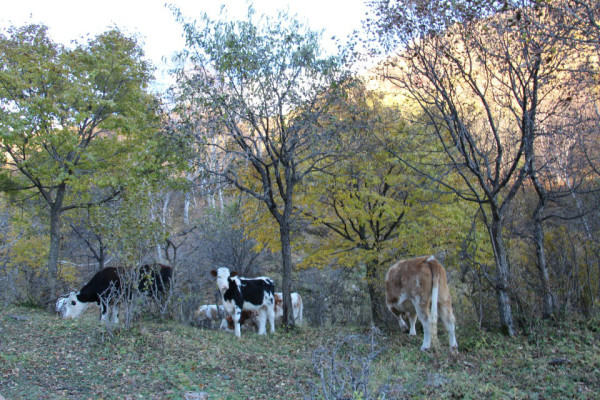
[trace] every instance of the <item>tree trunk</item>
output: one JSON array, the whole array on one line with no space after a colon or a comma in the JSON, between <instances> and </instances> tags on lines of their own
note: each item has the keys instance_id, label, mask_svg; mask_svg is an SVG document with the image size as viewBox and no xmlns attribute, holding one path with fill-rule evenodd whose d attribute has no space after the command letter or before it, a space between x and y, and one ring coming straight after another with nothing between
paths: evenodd
<instances>
[{"instance_id":1,"label":"tree trunk","mask_svg":"<svg viewBox=\"0 0 600 400\"><path fill-rule=\"evenodd\" d=\"M185 194L184 203L183 216L183 220L184 224L186 227L190 225L189 216L189 211L191 199L190 191L186 191Z\"/></svg>"},{"instance_id":2,"label":"tree trunk","mask_svg":"<svg viewBox=\"0 0 600 400\"><path fill-rule=\"evenodd\" d=\"M62 183L57 186L54 202L51 201L50 195L44 196L48 202L50 209L50 244L48 260L49 286L51 299L52 303L56 299L57 293L58 266L59 262L60 238L60 234L63 201L66 193L66 183Z\"/></svg>"},{"instance_id":3,"label":"tree trunk","mask_svg":"<svg viewBox=\"0 0 600 400\"><path fill-rule=\"evenodd\" d=\"M366 265L366 280L369 294L372 319L372 323L379 328L385 328L388 324L391 318L385 314L385 302L384 283L379 274L379 266L377 262L368 262Z\"/></svg>"},{"instance_id":4,"label":"tree trunk","mask_svg":"<svg viewBox=\"0 0 600 400\"><path fill-rule=\"evenodd\" d=\"M99 254L98 261L99 267L98 265L99 270L100 270L104 269L105 265L105 252L104 247L102 243L100 243L99 250Z\"/></svg>"},{"instance_id":5,"label":"tree trunk","mask_svg":"<svg viewBox=\"0 0 600 400\"><path fill-rule=\"evenodd\" d=\"M293 327L295 323L292 309L291 294L292 266L292 251L290 233L289 220L284 219L280 226L281 253L282 255L282 284L283 306L283 317L282 326L287 327Z\"/></svg>"},{"instance_id":6,"label":"tree trunk","mask_svg":"<svg viewBox=\"0 0 600 400\"><path fill-rule=\"evenodd\" d=\"M542 288L542 314L543 318L550 318L554 315L555 311L554 296L551 290L549 275L545 253L544 240L544 233L542 221L542 216L545 205L543 200L540 199L534 213L534 228L534 240L536 248L536 254L538 263L537 267L539 272L540 281Z\"/></svg>"},{"instance_id":7,"label":"tree trunk","mask_svg":"<svg viewBox=\"0 0 600 400\"><path fill-rule=\"evenodd\" d=\"M57 293L58 265L59 261L60 236L61 216L61 207L55 203L50 205L50 245L48 259L49 290L50 300L56 299Z\"/></svg>"},{"instance_id":8,"label":"tree trunk","mask_svg":"<svg viewBox=\"0 0 600 400\"><path fill-rule=\"evenodd\" d=\"M492 223L489 231L491 242L493 248L496 265L496 273L494 287L496 291L499 315L502 333L508 336L513 336L515 333L510 299L509 294L510 282L510 272L506 250L502 236L502 221L496 218Z\"/></svg>"}]
</instances>

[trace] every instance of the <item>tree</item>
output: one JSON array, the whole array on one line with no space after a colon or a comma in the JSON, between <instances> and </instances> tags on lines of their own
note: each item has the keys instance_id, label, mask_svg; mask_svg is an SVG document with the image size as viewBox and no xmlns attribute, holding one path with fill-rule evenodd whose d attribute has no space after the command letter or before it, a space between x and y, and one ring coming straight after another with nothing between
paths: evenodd
<instances>
[{"instance_id":1,"label":"tree","mask_svg":"<svg viewBox=\"0 0 600 400\"><path fill-rule=\"evenodd\" d=\"M106 202L117 197L133 169L139 172L154 168L147 159L149 155L135 143L136 138L158 128L156 114L158 103L147 91L152 71L135 39L127 37L117 29L112 29L71 49L56 44L48 37L46 26L31 25L18 28L13 27L0 37L0 105L0 147L2 151L1 188L13 194L16 200L34 196L45 204L49 213L50 237L48 264L51 297L56 295L55 281L58 269L61 219L64 212ZM145 154L141 157L131 157L136 148Z\"/></svg>"},{"instance_id":2,"label":"tree","mask_svg":"<svg viewBox=\"0 0 600 400\"><path fill-rule=\"evenodd\" d=\"M210 20L205 14L201 20L202 26L186 22L180 13L176 11L177 18L184 26L187 48L184 54L193 67L180 70L178 75L180 114L184 115L187 106L199 111L193 117L203 119L203 130L196 133L197 140L204 145L216 148L227 162L225 170L211 170L236 188L261 202L277 224L281 243L284 325L294 325L291 310L292 253L291 240L296 186L299 182L332 157L334 146L326 147L335 137L335 130L323 129L319 121L340 97L347 76L338 57L323 57L319 44L319 36L283 12L277 18L257 20L251 8L247 20L231 22Z\"/></svg>"},{"instance_id":3,"label":"tree","mask_svg":"<svg viewBox=\"0 0 600 400\"><path fill-rule=\"evenodd\" d=\"M443 145L449 163L462 178L462 185L445 184L464 200L476 203L488 232L495 263L494 275L488 278L496 293L501 329L510 336L515 333L510 299L511 271L504 235L504 223L516 194L528 178L540 189L535 174L540 168L538 155L544 150L537 139L554 133L545 123L569 107L569 97L576 96L581 80L570 86L562 67L574 53L568 51L555 39L536 29L536 22L550 17L524 2L517 8L499 9L494 2L481 2L491 6L479 11L470 6L479 3L459 2L445 5L436 1L432 7L423 7L420 1L397 1L392 4L384 1L375 4L381 18L375 23L380 34L402 46L395 60L388 63L383 73L409 97L420 104L424 123ZM545 195L539 190L542 201ZM412 14L403 10L414 10Z\"/></svg>"},{"instance_id":4,"label":"tree","mask_svg":"<svg viewBox=\"0 0 600 400\"><path fill-rule=\"evenodd\" d=\"M303 182L300 201L304 212L313 225L305 231L315 233L318 237L315 243L303 237L305 256L302 265L320 267L334 263L337 267L356 268L364 266L364 277L369 294L372 320L374 324L384 326L388 320L385 303L383 284L387 270L395 261L417 254L431 254L442 243L413 234L425 226L428 231L436 231L439 227L435 220L444 196L427 189L428 182L423 176L398 161L394 154L402 154L408 157L414 143L405 122L397 118L400 111L391 105L386 105L382 94L366 90L365 86L357 84L351 92L345 106L338 108L338 118L347 124L341 145L346 146L347 155L333 165ZM323 232L324 225L330 233Z\"/></svg>"}]
</instances>

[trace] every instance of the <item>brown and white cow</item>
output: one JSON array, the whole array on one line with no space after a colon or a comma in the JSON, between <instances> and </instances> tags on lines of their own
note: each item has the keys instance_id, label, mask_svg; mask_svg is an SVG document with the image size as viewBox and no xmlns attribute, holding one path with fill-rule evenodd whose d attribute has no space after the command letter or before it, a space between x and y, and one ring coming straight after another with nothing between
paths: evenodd
<instances>
[{"instance_id":1,"label":"brown and white cow","mask_svg":"<svg viewBox=\"0 0 600 400\"><path fill-rule=\"evenodd\" d=\"M425 256L412 259L399 261L390 268L386 275L386 302L389 309L398 319L401 329L408 330L406 324L402 318L403 314L408 314L410 325L410 335L416 335L415 325L417 316L423 325L424 339L420 350L428 350L437 340L437 329L438 313L448 333L450 347L452 352L458 352L458 348L455 335L455 321L449 289L447 283L446 273L444 269L434 256Z\"/></svg>"},{"instance_id":2,"label":"brown and white cow","mask_svg":"<svg viewBox=\"0 0 600 400\"><path fill-rule=\"evenodd\" d=\"M217 321L223 318L225 314L225 310L223 305L210 304L212 305L201 305L195 313L195 315L198 321Z\"/></svg>"},{"instance_id":3,"label":"brown and white cow","mask_svg":"<svg viewBox=\"0 0 600 400\"><path fill-rule=\"evenodd\" d=\"M301 326L303 318L303 305L302 298L299 293L293 292L289 295L291 295L292 305L292 309L294 320L296 325ZM283 315L283 295L281 292L277 292L274 294L275 300L275 309L274 307L276 321L282 319Z\"/></svg>"},{"instance_id":4,"label":"brown and white cow","mask_svg":"<svg viewBox=\"0 0 600 400\"><path fill-rule=\"evenodd\" d=\"M242 310L239 321L240 326L241 330L250 330L256 334L259 324L259 312L255 310ZM235 325L233 317L228 315L222 319L221 324L219 329L231 332L235 332Z\"/></svg>"}]
</instances>

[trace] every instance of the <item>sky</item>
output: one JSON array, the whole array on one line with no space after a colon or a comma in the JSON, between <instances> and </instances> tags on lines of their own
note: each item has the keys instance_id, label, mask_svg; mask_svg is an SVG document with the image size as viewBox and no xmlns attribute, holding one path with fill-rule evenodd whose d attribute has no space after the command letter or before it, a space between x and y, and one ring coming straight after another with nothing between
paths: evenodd
<instances>
[{"instance_id":1,"label":"sky","mask_svg":"<svg viewBox=\"0 0 600 400\"><path fill-rule=\"evenodd\" d=\"M184 40L181 27L175 20L170 10L165 4L172 4L181 10L184 16L192 19L204 12L213 17L217 17L222 4L226 5L229 15L235 18L243 18L247 12L247 0L104 0L100 1L72 0L0 0L0 28L5 28L11 25L19 26L31 23L42 23L48 26L50 36L54 41L65 44L87 37L93 37L115 25L127 34L139 34L146 55L157 68L158 91L167 86L169 79L167 71L172 55L184 47ZM323 30L324 49L333 48L332 36L343 38L360 28L368 8L364 0L254 0L254 7L258 13L272 15L278 10L285 9L307 23L314 30Z\"/></svg>"}]
</instances>

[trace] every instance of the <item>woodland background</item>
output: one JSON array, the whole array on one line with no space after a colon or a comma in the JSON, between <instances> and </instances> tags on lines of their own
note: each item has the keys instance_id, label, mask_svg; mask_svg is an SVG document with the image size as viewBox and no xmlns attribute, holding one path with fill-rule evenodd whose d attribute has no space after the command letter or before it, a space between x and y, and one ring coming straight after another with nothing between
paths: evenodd
<instances>
[{"instance_id":1,"label":"woodland background","mask_svg":"<svg viewBox=\"0 0 600 400\"><path fill-rule=\"evenodd\" d=\"M600 291L599 200L600 179L599 104L600 6L592 0L523 1L375 1L365 25L371 39L340 44L339 54L325 55L319 47L319 35L284 12L272 19L252 13L243 21L212 20L205 16L193 20L172 9L186 34L187 46L180 52L175 84L168 93L160 96L150 90L153 70L138 43L115 28L89 40L66 47L53 42L43 25L12 27L0 34L0 225L0 304L28 304L52 309L57 296L82 285L100 268L118 264L132 269L148 261L167 260L175 269L175 280L161 316L192 324L197 306L217 302L211 269L224 265L244 276L268 275L275 279L277 291L301 293L305 303L305 320L311 326L346 324L396 326L383 304L383 278L388 268L399 259L434 253L448 271L458 325L495 330L510 336L527 331L542 317L558 321L597 313ZM285 325L294 325L286 312Z\"/></svg>"}]
</instances>

